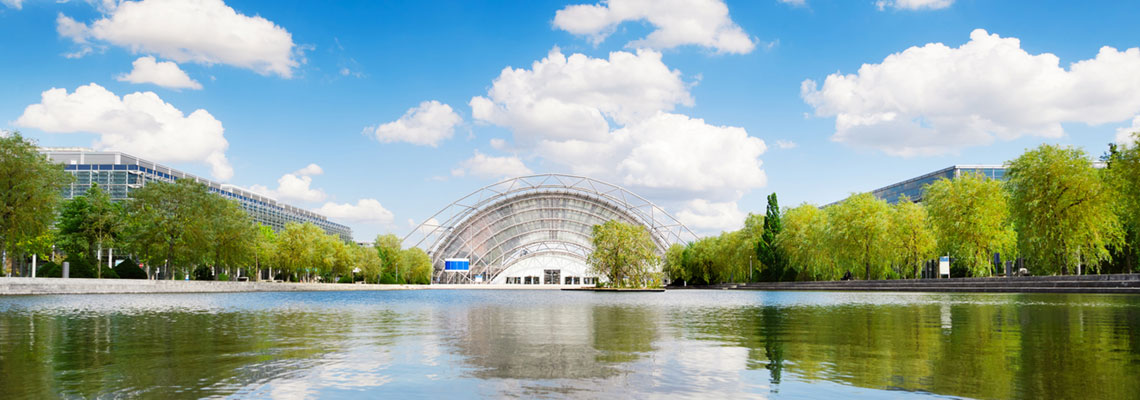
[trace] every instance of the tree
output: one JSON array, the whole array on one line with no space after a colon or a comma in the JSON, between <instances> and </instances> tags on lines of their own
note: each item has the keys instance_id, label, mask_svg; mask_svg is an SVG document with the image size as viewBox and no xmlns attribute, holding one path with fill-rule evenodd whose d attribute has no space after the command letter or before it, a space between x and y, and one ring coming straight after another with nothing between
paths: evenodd
<instances>
[{"instance_id":1,"label":"tree","mask_svg":"<svg viewBox=\"0 0 1140 400\"><path fill-rule=\"evenodd\" d=\"M827 213L812 204L804 204L786 211L782 219L784 225L780 233L776 238L776 246L786 261L788 268L796 271L799 276L811 280L830 280L839 278L829 246L827 233L828 229Z\"/></svg>"},{"instance_id":2,"label":"tree","mask_svg":"<svg viewBox=\"0 0 1140 400\"><path fill-rule=\"evenodd\" d=\"M357 246L353 248L356 258L355 265L362 277L371 277L378 280L382 266L382 262L377 251L374 249L362 246Z\"/></svg>"},{"instance_id":3,"label":"tree","mask_svg":"<svg viewBox=\"0 0 1140 400\"><path fill-rule=\"evenodd\" d=\"M667 250L664 259L664 271L667 277L673 281L683 281L687 282L689 279L688 270L684 263L684 255L686 246L679 243L673 243Z\"/></svg>"},{"instance_id":4,"label":"tree","mask_svg":"<svg viewBox=\"0 0 1140 400\"><path fill-rule=\"evenodd\" d=\"M63 204L58 223L60 245L70 258L84 258L85 262L94 264L95 276L101 278L104 269L101 260L103 249L114 247L124 230L124 213L120 205L111 201L110 196L96 184L92 185L83 195L74 197Z\"/></svg>"},{"instance_id":5,"label":"tree","mask_svg":"<svg viewBox=\"0 0 1140 400\"><path fill-rule=\"evenodd\" d=\"M1119 146L1110 143L1109 153L1102 159L1108 163L1104 173L1107 184L1116 194L1115 210L1125 232L1125 243L1116 250L1118 260L1114 260L1120 265L1119 272L1131 272L1135 271L1140 260L1140 132L1133 132L1133 144L1129 146Z\"/></svg>"},{"instance_id":6,"label":"tree","mask_svg":"<svg viewBox=\"0 0 1140 400\"><path fill-rule=\"evenodd\" d=\"M173 267L184 273L189 273L191 267L205 260L208 236L205 223L207 204L213 195L208 192L205 186L187 179L181 179L173 183L151 182L131 193L132 200L128 204L128 235L132 250L148 265L163 265L169 277L174 278Z\"/></svg>"},{"instance_id":7,"label":"tree","mask_svg":"<svg viewBox=\"0 0 1140 400\"><path fill-rule=\"evenodd\" d=\"M923 203L934 228L939 253L952 255L955 264L964 268L972 276L989 276L992 271L992 255L997 252L1008 254L1013 250L1016 236L1009 218L1008 196L1000 182L978 174L965 173L954 179L941 179L926 187Z\"/></svg>"},{"instance_id":8,"label":"tree","mask_svg":"<svg viewBox=\"0 0 1140 400\"><path fill-rule=\"evenodd\" d=\"M1123 245L1123 232L1114 209L1114 192L1102 179L1085 152L1077 148L1042 145L1012 161L1007 174L1012 203L1011 209L1018 235L1018 243L1023 255L1034 269L1046 273L1080 273L1079 266L1086 265L1094 269L1102 262L1111 258L1110 247Z\"/></svg>"},{"instance_id":9,"label":"tree","mask_svg":"<svg viewBox=\"0 0 1140 400\"><path fill-rule=\"evenodd\" d=\"M413 247L408 249L402 250L400 254L401 260L401 264L406 266L407 275L404 277L404 281L409 284L429 284L431 280L432 269L433 269L430 257L421 249Z\"/></svg>"},{"instance_id":10,"label":"tree","mask_svg":"<svg viewBox=\"0 0 1140 400\"><path fill-rule=\"evenodd\" d=\"M758 244L757 255L760 263L763 264L771 280L779 281L783 279L785 263L776 245L776 238L782 229L779 206L776 193L772 193L767 198L767 206L766 213L763 223L763 231L761 239Z\"/></svg>"},{"instance_id":11,"label":"tree","mask_svg":"<svg viewBox=\"0 0 1140 400\"><path fill-rule=\"evenodd\" d=\"M628 285L645 286L651 278L651 269L657 265L658 257L655 252L655 247L648 231L644 226L624 223L616 220L611 220L592 228L592 239L593 249L587 259L593 273L607 278L611 286L624 287Z\"/></svg>"},{"instance_id":12,"label":"tree","mask_svg":"<svg viewBox=\"0 0 1140 400\"><path fill-rule=\"evenodd\" d=\"M220 196L208 196L204 205L208 213L202 217L206 220L205 234L207 247L206 262L210 266L223 268L228 272L247 264L250 260L255 258L256 248L259 233L257 227L247 213L237 202Z\"/></svg>"},{"instance_id":13,"label":"tree","mask_svg":"<svg viewBox=\"0 0 1140 400\"><path fill-rule=\"evenodd\" d=\"M402 283L403 272L400 263L400 253L402 246L402 242L400 238L393 234L377 235L374 244L375 250L378 254L381 260L381 269L377 279L386 283Z\"/></svg>"},{"instance_id":14,"label":"tree","mask_svg":"<svg viewBox=\"0 0 1140 400\"><path fill-rule=\"evenodd\" d=\"M258 279L260 279L262 268L269 268L269 279L273 279L273 273L272 269L276 266L275 261L277 235L270 226L261 225L259 222L256 227L256 233L253 239L253 253L255 268L257 272Z\"/></svg>"},{"instance_id":15,"label":"tree","mask_svg":"<svg viewBox=\"0 0 1140 400\"><path fill-rule=\"evenodd\" d=\"M39 153L35 143L22 137L19 132L12 132L6 135L0 135L0 268L8 268L7 254L17 243L37 237L46 232L54 221L61 197L60 193L63 186L71 182L72 177L64 171L63 166L53 163Z\"/></svg>"},{"instance_id":16,"label":"tree","mask_svg":"<svg viewBox=\"0 0 1140 400\"><path fill-rule=\"evenodd\" d=\"M742 228L743 238L741 245L747 247L741 250L740 257L740 266L749 268L746 273L748 275L743 277L750 281L760 279L765 271L765 266L760 257L759 252L766 232L765 227L767 219L761 215L749 213L744 222L744 227Z\"/></svg>"},{"instance_id":17,"label":"tree","mask_svg":"<svg viewBox=\"0 0 1140 400\"><path fill-rule=\"evenodd\" d=\"M935 253L936 240L930 225L927 212L923 206L913 203L905 194L891 209L891 219L890 246L893 251L893 262L900 277L910 277L915 278L919 276L923 261L932 258Z\"/></svg>"},{"instance_id":18,"label":"tree","mask_svg":"<svg viewBox=\"0 0 1140 400\"><path fill-rule=\"evenodd\" d=\"M290 222L279 234L277 238L278 265L280 265L283 273L292 276L293 280L307 280L313 269L324 262L323 255L319 248L318 243L325 234L320 228L310 223L299 224Z\"/></svg>"},{"instance_id":19,"label":"tree","mask_svg":"<svg viewBox=\"0 0 1140 400\"><path fill-rule=\"evenodd\" d=\"M865 280L873 277L883 277L889 268L890 252L889 234L890 230L889 207L886 202L867 193L854 194L840 203L829 207L826 210L829 227L829 241L838 261L848 267L863 267Z\"/></svg>"}]
</instances>

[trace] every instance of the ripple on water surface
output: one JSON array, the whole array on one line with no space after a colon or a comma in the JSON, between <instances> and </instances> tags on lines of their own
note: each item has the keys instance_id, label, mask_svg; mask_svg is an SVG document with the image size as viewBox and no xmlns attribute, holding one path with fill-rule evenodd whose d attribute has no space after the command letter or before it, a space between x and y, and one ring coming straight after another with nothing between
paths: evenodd
<instances>
[{"instance_id":1,"label":"ripple on water surface","mask_svg":"<svg viewBox=\"0 0 1140 400\"><path fill-rule=\"evenodd\" d=\"M593 293L542 291L429 291L37 296L0 297L0 392L3 398L101 397L199 398L203 397L374 398L380 395L411 397L548 397L561 398L636 397L787 397L800 398L934 396L993 398L1131 398L1140 390L1140 297L1101 295L958 294L802 292L671 291L664 293Z\"/></svg>"}]
</instances>

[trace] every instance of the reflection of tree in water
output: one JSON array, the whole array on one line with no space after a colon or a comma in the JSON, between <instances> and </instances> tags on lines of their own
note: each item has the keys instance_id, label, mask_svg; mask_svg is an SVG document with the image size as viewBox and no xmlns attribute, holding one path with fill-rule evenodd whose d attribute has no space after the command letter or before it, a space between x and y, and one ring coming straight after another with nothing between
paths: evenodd
<instances>
[{"instance_id":1,"label":"reflection of tree in water","mask_svg":"<svg viewBox=\"0 0 1140 400\"><path fill-rule=\"evenodd\" d=\"M770 380L773 385L773 391L780 382L783 369L784 359L784 349L783 340L780 336L783 327L784 313L775 307L771 306L763 307L760 331L764 339L764 344L765 354L768 361L766 367L770 372Z\"/></svg>"},{"instance_id":2,"label":"reflection of tree in water","mask_svg":"<svg viewBox=\"0 0 1140 400\"><path fill-rule=\"evenodd\" d=\"M1140 299L1132 297L1091 296L1021 295L1008 298L985 297L986 302L972 303L976 295L957 295L944 298L959 302L900 304L858 304L827 306L744 307L711 313L686 313L681 321L688 337L716 341L748 349L748 368L767 368L773 385L794 378L803 381L829 381L866 388L912 391L981 398L1110 398L1135 397L1140 387Z\"/></svg>"},{"instance_id":3,"label":"reflection of tree in water","mask_svg":"<svg viewBox=\"0 0 1140 400\"><path fill-rule=\"evenodd\" d=\"M654 349L652 344L656 338L658 316L652 309L630 306L561 306L555 305L537 308L493 306L471 307L462 321L466 326L445 327L445 331L457 332L459 336L453 340L457 351L465 357L465 362L477 368L472 374L478 378L537 379L574 379L607 378L622 374L620 364L635 361ZM449 318L448 323L457 321Z\"/></svg>"},{"instance_id":4,"label":"reflection of tree in water","mask_svg":"<svg viewBox=\"0 0 1140 400\"><path fill-rule=\"evenodd\" d=\"M7 398L97 397L102 396L126 397L159 396L170 398L194 398L229 395L247 385L283 376L308 367L321 355L338 349L331 338L345 336L351 324L342 320L345 315L293 312L231 312L221 313L174 311L131 314L107 313L61 315L0 313L0 333L5 339L4 348L0 349L0 385Z\"/></svg>"}]
</instances>

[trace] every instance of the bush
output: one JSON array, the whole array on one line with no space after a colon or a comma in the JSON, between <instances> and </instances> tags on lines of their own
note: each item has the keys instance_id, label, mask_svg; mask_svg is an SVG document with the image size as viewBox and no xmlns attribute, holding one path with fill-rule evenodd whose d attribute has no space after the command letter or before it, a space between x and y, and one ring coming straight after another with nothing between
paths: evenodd
<instances>
[{"instance_id":1,"label":"bush","mask_svg":"<svg viewBox=\"0 0 1140 400\"><path fill-rule=\"evenodd\" d=\"M354 279L351 275L346 275L348 276L344 276L340 277L337 283L348 284L349 284L353 283Z\"/></svg>"},{"instance_id":2,"label":"bush","mask_svg":"<svg viewBox=\"0 0 1140 400\"><path fill-rule=\"evenodd\" d=\"M50 261L49 261L39 265L38 264L36 276L39 277L47 277L60 278L62 275L62 268L60 265Z\"/></svg>"},{"instance_id":3,"label":"bush","mask_svg":"<svg viewBox=\"0 0 1140 400\"><path fill-rule=\"evenodd\" d=\"M192 278L195 280L215 280L215 276L211 272L211 268L204 266L200 266L195 268L192 274Z\"/></svg>"},{"instance_id":4,"label":"bush","mask_svg":"<svg viewBox=\"0 0 1140 400\"><path fill-rule=\"evenodd\" d=\"M114 273L121 279L147 279L148 277L145 270L139 267L137 261L128 259L121 262L114 267Z\"/></svg>"},{"instance_id":5,"label":"bush","mask_svg":"<svg viewBox=\"0 0 1140 400\"><path fill-rule=\"evenodd\" d=\"M222 273L217 275L217 280L220 281L229 281L231 280L228 274Z\"/></svg>"}]
</instances>

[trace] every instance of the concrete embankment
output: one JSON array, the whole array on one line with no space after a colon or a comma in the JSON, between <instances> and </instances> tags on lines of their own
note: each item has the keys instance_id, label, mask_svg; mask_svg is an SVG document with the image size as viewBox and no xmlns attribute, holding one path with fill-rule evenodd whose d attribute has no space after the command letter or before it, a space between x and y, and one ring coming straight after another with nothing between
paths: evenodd
<instances>
[{"instance_id":1,"label":"concrete embankment","mask_svg":"<svg viewBox=\"0 0 1140 400\"><path fill-rule=\"evenodd\" d=\"M687 287L694 289L762 290L785 291L874 291L897 292L983 292L1006 293L1085 293L1108 294L1140 294L1140 274L1116 274L1110 275L1058 276L969 278L906 280L896 280L800 282L770 282L692 286Z\"/></svg>"},{"instance_id":2,"label":"concrete embankment","mask_svg":"<svg viewBox=\"0 0 1140 400\"><path fill-rule=\"evenodd\" d=\"M89 294L167 293L257 292L304 291L358 291L405 290L472 289L558 289L565 286L551 285L394 285L262 282L197 281L112 279L8 278L0 277L0 296L7 295Z\"/></svg>"}]
</instances>

